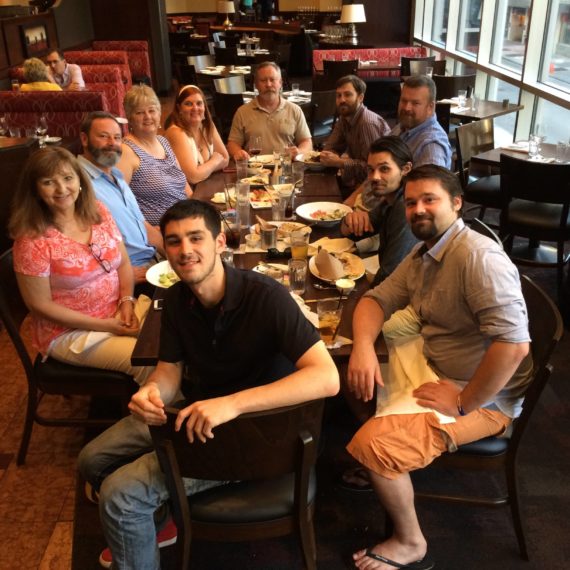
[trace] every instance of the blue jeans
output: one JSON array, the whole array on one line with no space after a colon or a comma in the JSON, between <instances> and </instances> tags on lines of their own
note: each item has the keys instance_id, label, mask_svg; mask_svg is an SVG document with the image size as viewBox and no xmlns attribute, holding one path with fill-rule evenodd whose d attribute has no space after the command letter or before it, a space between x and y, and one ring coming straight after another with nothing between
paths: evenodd
<instances>
[{"instance_id":1,"label":"blue jeans","mask_svg":"<svg viewBox=\"0 0 570 570\"><path fill-rule=\"evenodd\" d=\"M160 568L160 556L155 537L157 532L154 514L169 498L164 477L154 450L148 426L130 416L122 419L84 447L78 458L78 467L81 474L99 493L99 512L104 534L113 557L113 567L122 570L156 570ZM184 479L187 496L223 484L222 482L191 479Z\"/></svg>"}]
</instances>

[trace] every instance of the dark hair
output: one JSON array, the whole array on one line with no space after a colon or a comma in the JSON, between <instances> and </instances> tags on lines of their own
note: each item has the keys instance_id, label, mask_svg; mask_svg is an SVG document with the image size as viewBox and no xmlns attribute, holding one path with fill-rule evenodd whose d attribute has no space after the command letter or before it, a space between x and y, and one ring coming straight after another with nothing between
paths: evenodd
<instances>
[{"instance_id":1,"label":"dark hair","mask_svg":"<svg viewBox=\"0 0 570 570\"><path fill-rule=\"evenodd\" d=\"M93 121L101 119L110 119L114 121L120 127L119 123L114 115L108 112L104 111L93 111L86 116L83 120L80 127L80 132L84 133L88 135L91 129Z\"/></svg>"},{"instance_id":2,"label":"dark hair","mask_svg":"<svg viewBox=\"0 0 570 570\"><path fill-rule=\"evenodd\" d=\"M413 164L413 156L407 144L398 136L389 135L377 139L370 145L369 154L373 154L382 152L386 152L390 153L394 161L401 170L407 163Z\"/></svg>"},{"instance_id":3,"label":"dark hair","mask_svg":"<svg viewBox=\"0 0 570 570\"><path fill-rule=\"evenodd\" d=\"M336 84L336 88L339 88L347 83L351 83L355 90L358 95L364 95L366 91L367 86L365 82L358 77L354 75L346 75L337 80Z\"/></svg>"},{"instance_id":4,"label":"dark hair","mask_svg":"<svg viewBox=\"0 0 570 570\"><path fill-rule=\"evenodd\" d=\"M60 60L64 60L65 58L63 51L63 50L56 48L52 49L50 49L46 56L47 57L53 53L56 53L58 56Z\"/></svg>"},{"instance_id":5,"label":"dark hair","mask_svg":"<svg viewBox=\"0 0 570 570\"><path fill-rule=\"evenodd\" d=\"M169 123L168 126L175 125L187 132L187 128L180 112L180 107L185 100L190 96L194 94L199 94L202 100L204 107L204 121L203 119L204 132L209 143L212 143L213 137L214 124L207 104L205 95L199 87L194 85L186 85L180 89L175 102L174 108L171 114L168 118Z\"/></svg>"},{"instance_id":6,"label":"dark hair","mask_svg":"<svg viewBox=\"0 0 570 570\"><path fill-rule=\"evenodd\" d=\"M442 188L448 192L451 198L459 197L463 197L463 191L458 176L447 169L437 165L430 164L420 166L411 170L403 180L404 190L409 182L413 182L421 180L435 180L439 182Z\"/></svg>"},{"instance_id":7,"label":"dark hair","mask_svg":"<svg viewBox=\"0 0 570 570\"><path fill-rule=\"evenodd\" d=\"M424 87L428 88L429 94L429 103L436 101L436 97L437 95L435 82L430 78L426 76L422 75L415 75L407 78L403 83L403 87L407 87L413 89Z\"/></svg>"},{"instance_id":8,"label":"dark hair","mask_svg":"<svg viewBox=\"0 0 570 570\"><path fill-rule=\"evenodd\" d=\"M52 176L61 166L69 166L78 175L81 189L75 203L75 214L81 222L90 225L99 224L101 220L90 178L80 166L75 156L64 148L56 146L49 146L37 151L29 157L22 172L18 187L12 201L11 215L9 223L10 236L15 239L24 235L35 237L43 234L49 227L55 225L52 212L39 195L37 184L40 178Z\"/></svg>"},{"instance_id":9,"label":"dark hair","mask_svg":"<svg viewBox=\"0 0 570 570\"><path fill-rule=\"evenodd\" d=\"M212 205L207 202L194 199L187 199L178 202L171 206L162 216L160 222L160 230L164 239L166 226L172 221L177 221L189 218L196 218L200 217L204 219L205 226L210 232L214 238L221 232L221 219L218 210Z\"/></svg>"}]
</instances>

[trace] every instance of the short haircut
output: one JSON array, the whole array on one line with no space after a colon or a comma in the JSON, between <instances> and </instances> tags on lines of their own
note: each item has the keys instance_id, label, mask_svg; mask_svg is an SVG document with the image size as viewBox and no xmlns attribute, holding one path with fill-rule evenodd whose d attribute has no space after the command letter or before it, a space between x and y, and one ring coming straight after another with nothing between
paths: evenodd
<instances>
[{"instance_id":1,"label":"short haircut","mask_svg":"<svg viewBox=\"0 0 570 570\"><path fill-rule=\"evenodd\" d=\"M39 82L51 82L46 64L41 60L37 58L31 58L24 61L23 66L23 75L26 83Z\"/></svg>"},{"instance_id":2,"label":"short haircut","mask_svg":"<svg viewBox=\"0 0 570 570\"><path fill-rule=\"evenodd\" d=\"M61 49L55 48L57 49L52 49L46 54L46 58L47 57L53 53L56 53L58 56L60 60L64 60L65 58L63 51Z\"/></svg>"},{"instance_id":3,"label":"short haircut","mask_svg":"<svg viewBox=\"0 0 570 570\"><path fill-rule=\"evenodd\" d=\"M436 101L437 96L435 83L432 78L422 75L415 75L407 78L404 82L403 86L413 89L424 87L428 88L429 94L429 103Z\"/></svg>"},{"instance_id":4,"label":"short haircut","mask_svg":"<svg viewBox=\"0 0 570 570\"><path fill-rule=\"evenodd\" d=\"M433 180L438 181L443 189L447 191L451 198L459 197L463 197L463 191L458 176L446 168L437 165L429 164L412 169L404 179L404 190L409 182L413 182L421 180Z\"/></svg>"},{"instance_id":5,"label":"short haircut","mask_svg":"<svg viewBox=\"0 0 570 570\"><path fill-rule=\"evenodd\" d=\"M178 202L171 206L162 216L160 222L160 231L164 239L166 227L171 221L177 221L189 218L203 218L206 227L215 239L221 233L221 218L217 209L210 203L194 199L187 199Z\"/></svg>"},{"instance_id":6,"label":"short haircut","mask_svg":"<svg viewBox=\"0 0 570 570\"><path fill-rule=\"evenodd\" d=\"M213 143L214 128L214 124L203 91L197 85L186 85L180 89L180 90L175 101L174 109L168 119L169 123L168 126L173 124L183 129L187 128L180 112L180 107L185 100L190 96L196 94L200 95L204 106L204 115L203 126L206 137L209 143Z\"/></svg>"},{"instance_id":7,"label":"short haircut","mask_svg":"<svg viewBox=\"0 0 570 570\"><path fill-rule=\"evenodd\" d=\"M153 89L146 85L138 85L132 87L126 94L124 98L123 104L128 121L130 120L136 109L144 105L149 106L156 106L160 114L161 108L160 101Z\"/></svg>"},{"instance_id":8,"label":"short haircut","mask_svg":"<svg viewBox=\"0 0 570 570\"><path fill-rule=\"evenodd\" d=\"M358 95L364 95L367 87L365 82L357 76L353 75L346 75L337 80L336 84L336 88L339 88L348 83L352 84L355 90Z\"/></svg>"},{"instance_id":9,"label":"short haircut","mask_svg":"<svg viewBox=\"0 0 570 570\"><path fill-rule=\"evenodd\" d=\"M104 119L111 119L120 127L119 123L114 115L108 112L104 111L93 111L86 116L81 123L80 132L84 133L89 135L92 125L95 120Z\"/></svg>"},{"instance_id":10,"label":"short haircut","mask_svg":"<svg viewBox=\"0 0 570 570\"><path fill-rule=\"evenodd\" d=\"M48 146L37 151L29 157L22 171L18 187L13 198L9 228L10 234L14 239L24 236L36 237L43 234L49 227L55 225L53 213L40 196L38 189L38 181L43 178L52 176L63 167L70 167L78 176L80 183L80 190L75 205L75 212L80 221L88 225L100 223L101 219L90 178L80 165L76 157L63 147L53 146Z\"/></svg>"},{"instance_id":11,"label":"short haircut","mask_svg":"<svg viewBox=\"0 0 570 570\"><path fill-rule=\"evenodd\" d=\"M401 170L407 163L413 164L413 155L406 143L398 136L389 135L377 139L372 143L369 149L369 154L373 154L383 152L389 153L394 161Z\"/></svg>"},{"instance_id":12,"label":"short haircut","mask_svg":"<svg viewBox=\"0 0 570 570\"><path fill-rule=\"evenodd\" d=\"M281 76L281 69L278 64L272 61L266 61L260 63L256 65L255 71L255 75L254 80L257 80L259 71L264 68L268 67L272 67L279 75L280 78Z\"/></svg>"}]
</instances>

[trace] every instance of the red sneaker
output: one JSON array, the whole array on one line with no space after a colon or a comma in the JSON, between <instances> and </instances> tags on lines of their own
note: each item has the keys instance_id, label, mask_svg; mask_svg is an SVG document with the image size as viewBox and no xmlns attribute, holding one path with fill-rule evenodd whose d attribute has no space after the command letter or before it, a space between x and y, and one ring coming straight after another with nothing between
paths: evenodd
<instances>
[{"instance_id":1,"label":"red sneaker","mask_svg":"<svg viewBox=\"0 0 570 570\"><path fill-rule=\"evenodd\" d=\"M165 527L157 533L156 538L158 547L161 548L174 544L177 540L177 529L172 519L169 519ZM105 568L111 568L112 564L112 556L109 548L105 548L101 553L99 559L100 565Z\"/></svg>"}]
</instances>

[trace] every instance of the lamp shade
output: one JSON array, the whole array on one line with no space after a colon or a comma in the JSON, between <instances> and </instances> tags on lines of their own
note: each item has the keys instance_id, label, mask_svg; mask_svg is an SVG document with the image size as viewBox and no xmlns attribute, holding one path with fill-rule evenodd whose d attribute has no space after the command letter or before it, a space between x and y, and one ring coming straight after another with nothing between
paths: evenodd
<instances>
[{"instance_id":1,"label":"lamp shade","mask_svg":"<svg viewBox=\"0 0 570 570\"><path fill-rule=\"evenodd\" d=\"M343 5L342 8L340 20L341 24L359 23L366 22L366 18L363 4L352 4L350 5Z\"/></svg>"},{"instance_id":2,"label":"lamp shade","mask_svg":"<svg viewBox=\"0 0 570 570\"><path fill-rule=\"evenodd\" d=\"M218 0L217 7L217 12L219 13L226 14L235 13L235 5L233 1L234 0Z\"/></svg>"}]
</instances>

